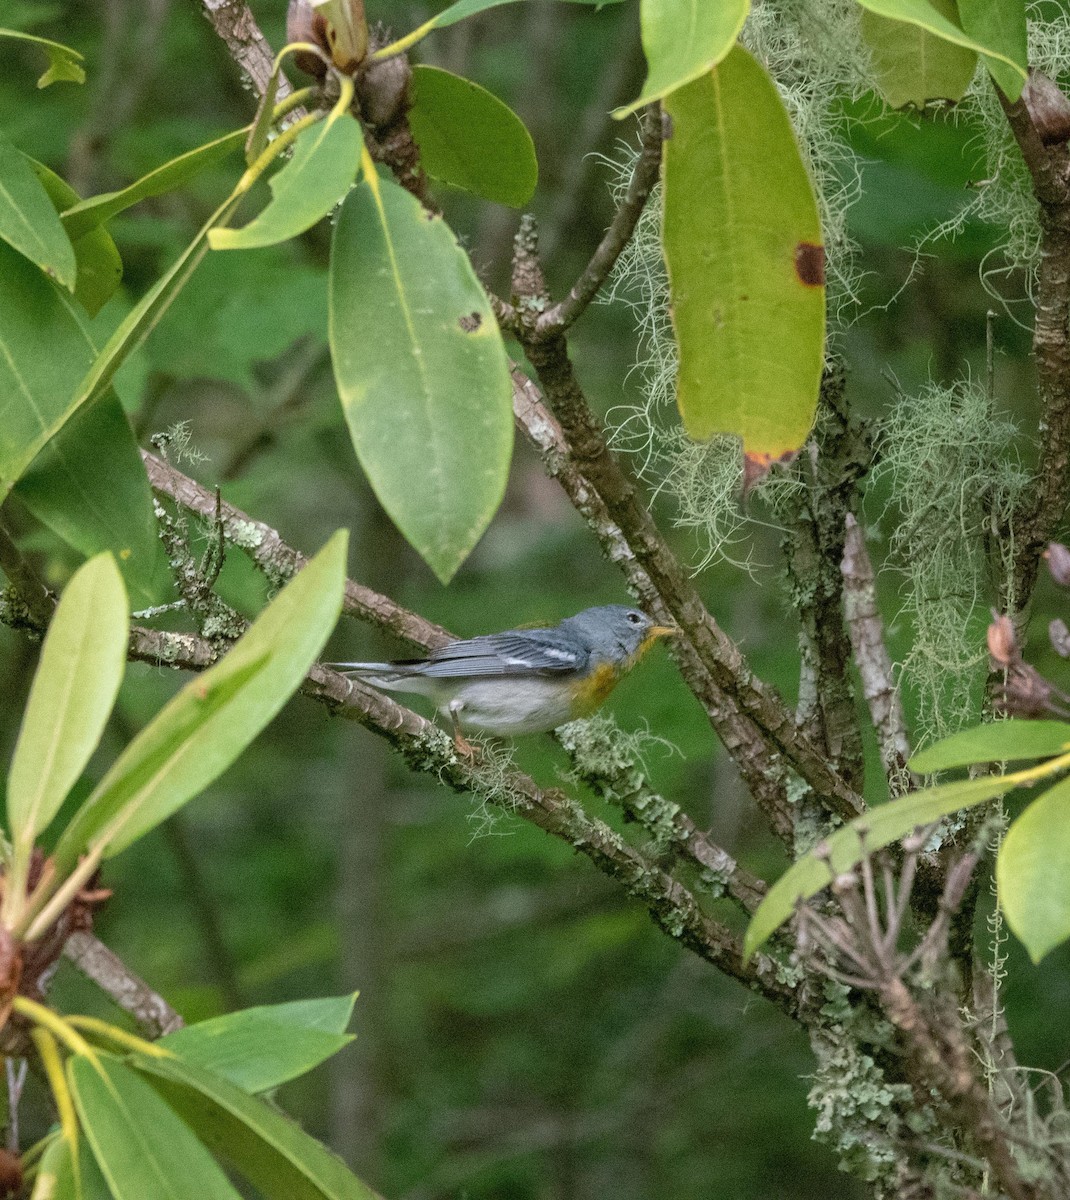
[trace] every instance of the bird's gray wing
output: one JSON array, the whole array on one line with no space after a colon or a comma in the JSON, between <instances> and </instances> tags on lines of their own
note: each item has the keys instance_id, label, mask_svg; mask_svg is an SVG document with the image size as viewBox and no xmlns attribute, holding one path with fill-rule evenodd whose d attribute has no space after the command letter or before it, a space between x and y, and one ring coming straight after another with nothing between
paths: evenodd
<instances>
[{"instance_id":1,"label":"bird's gray wing","mask_svg":"<svg viewBox=\"0 0 1070 1200\"><path fill-rule=\"evenodd\" d=\"M407 664L429 677L540 675L554 675L574 672L585 667L589 656L585 648L578 647L573 639L565 637L551 629L534 629L487 635L452 643L436 651L422 664Z\"/></svg>"}]
</instances>

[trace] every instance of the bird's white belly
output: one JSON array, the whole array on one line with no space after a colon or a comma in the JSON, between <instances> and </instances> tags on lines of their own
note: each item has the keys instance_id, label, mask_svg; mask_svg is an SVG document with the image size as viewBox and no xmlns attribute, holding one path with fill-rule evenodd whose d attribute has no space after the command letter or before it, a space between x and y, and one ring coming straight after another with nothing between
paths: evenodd
<instances>
[{"instance_id":1,"label":"bird's white belly","mask_svg":"<svg viewBox=\"0 0 1070 1200\"><path fill-rule=\"evenodd\" d=\"M569 686L558 678L537 678L521 679L511 677L473 680L457 691L455 698L461 702L456 715L463 731L488 733L506 736L546 731L558 727L571 719ZM449 719L451 711L449 703L439 703L440 712Z\"/></svg>"}]
</instances>

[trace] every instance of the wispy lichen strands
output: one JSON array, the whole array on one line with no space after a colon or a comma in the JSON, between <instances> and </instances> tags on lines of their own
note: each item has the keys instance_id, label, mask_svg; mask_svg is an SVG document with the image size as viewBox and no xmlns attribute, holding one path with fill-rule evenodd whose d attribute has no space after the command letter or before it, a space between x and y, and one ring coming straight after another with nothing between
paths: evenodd
<instances>
[{"instance_id":1,"label":"wispy lichen strands","mask_svg":"<svg viewBox=\"0 0 1070 1200\"><path fill-rule=\"evenodd\" d=\"M998 542L991 555L987 540L992 531L1008 530L1017 505L1030 480L1013 450L1018 428L998 413L979 382L967 381L948 388L931 385L914 397L903 396L894 404L884 426L874 482L887 481L893 498L886 518L891 526L889 566L903 577L901 614L910 622L914 633L909 654L902 665L903 679L916 698L918 709L915 749L952 732L977 716L988 661L983 636L989 606L996 600L1008 568L1009 547Z\"/></svg>"}]
</instances>

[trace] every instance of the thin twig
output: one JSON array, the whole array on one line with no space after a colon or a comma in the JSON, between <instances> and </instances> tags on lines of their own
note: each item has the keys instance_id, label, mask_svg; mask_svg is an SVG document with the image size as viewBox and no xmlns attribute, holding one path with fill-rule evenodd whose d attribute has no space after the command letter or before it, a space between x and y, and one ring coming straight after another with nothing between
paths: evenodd
<instances>
[{"instance_id":1,"label":"thin twig","mask_svg":"<svg viewBox=\"0 0 1070 1200\"><path fill-rule=\"evenodd\" d=\"M911 753L899 692L894 683L892 663L885 643L883 622L877 606L875 576L865 543L864 533L856 517L848 512L841 569L844 581L843 599L846 623L852 646L854 661L861 679L863 693L877 737L881 761L892 799L914 787L914 780L906 765Z\"/></svg>"},{"instance_id":2,"label":"thin twig","mask_svg":"<svg viewBox=\"0 0 1070 1200\"><path fill-rule=\"evenodd\" d=\"M157 1037L181 1027L184 1023L182 1017L166 1001L138 976L108 947L93 935L82 931L76 931L70 935L64 947L64 954L85 976L103 990L121 1008L130 1014L151 1037Z\"/></svg>"},{"instance_id":3,"label":"thin twig","mask_svg":"<svg viewBox=\"0 0 1070 1200\"><path fill-rule=\"evenodd\" d=\"M248 74L258 95L263 97L273 70L274 54L247 4L242 0L198 0L219 37L224 41L232 58ZM280 73L276 95L278 100L284 99L292 90L286 77ZM293 117L304 115L302 110L295 110Z\"/></svg>"},{"instance_id":4,"label":"thin twig","mask_svg":"<svg viewBox=\"0 0 1070 1200\"><path fill-rule=\"evenodd\" d=\"M539 315L533 325L536 336L549 336L563 332L577 320L604 284L621 253L630 240L650 194L657 182L662 150L663 132L660 104L655 103L644 110L642 121L642 144L624 197L609 227L582 274L564 298Z\"/></svg>"}]
</instances>

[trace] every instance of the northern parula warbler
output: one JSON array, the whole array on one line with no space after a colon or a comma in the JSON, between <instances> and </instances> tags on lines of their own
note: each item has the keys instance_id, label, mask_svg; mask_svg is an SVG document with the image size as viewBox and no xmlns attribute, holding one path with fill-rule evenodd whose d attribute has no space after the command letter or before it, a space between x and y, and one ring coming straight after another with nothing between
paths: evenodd
<instances>
[{"instance_id":1,"label":"northern parula warbler","mask_svg":"<svg viewBox=\"0 0 1070 1200\"><path fill-rule=\"evenodd\" d=\"M620 605L592 607L549 628L518 629L451 642L424 659L373 663L335 663L333 668L379 688L429 696L441 713L452 721L458 745L463 748L462 731L509 735L547 731L594 711L655 639L678 632L673 627L658 625L640 610Z\"/></svg>"}]
</instances>

